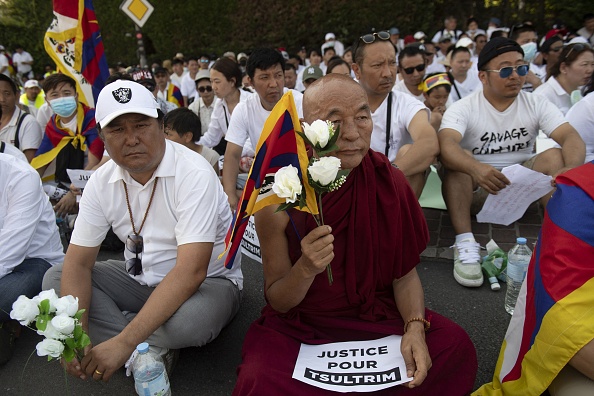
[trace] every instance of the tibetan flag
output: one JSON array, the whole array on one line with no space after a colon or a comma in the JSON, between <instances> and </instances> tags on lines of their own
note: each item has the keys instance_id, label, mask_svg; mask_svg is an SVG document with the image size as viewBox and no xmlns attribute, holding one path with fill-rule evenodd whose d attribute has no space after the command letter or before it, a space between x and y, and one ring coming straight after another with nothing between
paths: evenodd
<instances>
[{"instance_id":1,"label":"tibetan flag","mask_svg":"<svg viewBox=\"0 0 594 396\"><path fill-rule=\"evenodd\" d=\"M535 250L499 355L492 383L484 385L472 395L519 395L523 396L540 395L546 390L560 371L577 352L594 339L594 248L594 163L591 162L556 177L557 188L547 206L544 220Z\"/></svg>"},{"instance_id":2,"label":"tibetan flag","mask_svg":"<svg viewBox=\"0 0 594 396\"><path fill-rule=\"evenodd\" d=\"M307 181L307 169L309 161L304 141L296 132L302 132L297 111L291 91L290 89L274 107L265 123L256 148L254 160L233 220L231 224L225 239L226 251L229 251L224 264L230 269L239 250L242 237L251 215L266 206L285 203L285 199L277 196L272 190L275 172L285 166L291 165L298 169L298 173L302 183L307 205L302 210L317 214L318 210L314 191Z\"/></svg>"},{"instance_id":3,"label":"tibetan flag","mask_svg":"<svg viewBox=\"0 0 594 396\"><path fill-rule=\"evenodd\" d=\"M54 18L47 31L44 38L44 44L46 51L56 64L58 71L72 77L77 83L77 91L79 95L79 100L90 107L94 107L95 101L109 74L107 62L105 56L100 30L93 6L92 0L53 0L53 8Z\"/></svg>"},{"instance_id":4,"label":"tibetan flag","mask_svg":"<svg viewBox=\"0 0 594 396\"><path fill-rule=\"evenodd\" d=\"M172 83L169 83L169 85L167 89L167 101L168 101L174 104L178 107L183 107L183 97L179 88Z\"/></svg>"}]
</instances>

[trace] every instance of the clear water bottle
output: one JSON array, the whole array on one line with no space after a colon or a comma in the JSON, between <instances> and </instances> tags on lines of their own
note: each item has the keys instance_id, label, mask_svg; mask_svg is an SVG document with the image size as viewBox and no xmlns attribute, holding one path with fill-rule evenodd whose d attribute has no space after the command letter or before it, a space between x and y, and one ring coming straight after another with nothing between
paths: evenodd
<instances>
[{"instance_id":1,"label":"clear water bottle","mask_svg":"<svg viewBox=\"0 0 594 396\"><path fill-rule=\"evenodd\" d=\"M155 395L166 396L171 396L170 384L163 361L160 356L149 353L149 347L148 343L144 342L137 346L137 355L133 362L132 366L135 383L135 388L138 395L143 396L151 396Z\"/></svg>"},{"instance_id":2,"label":"clear water bottle","mask_svg":"<svg viewBox=\"0 0 594 396\"><path fill-rule=\"evenodd\" d=\"M507 290L505 300L505 308L508 313L513 314L517 299L528 268L532 253L526 244L526 238L519 237L521 238L517 238L517 244L509 251L507 259Z\"/></svg>"}]
</instances>

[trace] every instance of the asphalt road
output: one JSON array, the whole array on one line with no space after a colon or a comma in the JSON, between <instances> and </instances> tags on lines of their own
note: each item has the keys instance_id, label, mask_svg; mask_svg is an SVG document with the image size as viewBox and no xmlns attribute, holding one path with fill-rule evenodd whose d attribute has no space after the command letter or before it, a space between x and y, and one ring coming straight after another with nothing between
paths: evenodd
<instances>
[{"instance_id":1,"label":"asphalt road","mask_svg":"<svg viewBox=\"0 0 594 396\"><path fill-rule=\"evenodd\" d=\"M510 317L504 310L505 284L499 292L492 292L487 283L477 289L467 289L457 284L453 278L451 261L424 258L417 268L424 287L427 307L457 322L468 332L476 347L479 365L475 388L491 379L499 351ZM230 395L234 386L237 366L240 362L240 353L244 335L251 322L258 317L264 302L261 264L244 258L244 297L241 310L237 316L215 341L201 348L186 348L181 351L180 358L171 380L173 395ZM126 378L123 370L118 371L107 384L90 380L84 381L73 378L66 379L63 371L57 362L49 362L35 354L35 345L42 338L26 328L17 342L17 347L13 359L0 369L0 395L67 395L69 390L71 395L134 395L133 378ZM118 254L101 252L100 259L119 258Z\"/></svg>"}]
</instances>

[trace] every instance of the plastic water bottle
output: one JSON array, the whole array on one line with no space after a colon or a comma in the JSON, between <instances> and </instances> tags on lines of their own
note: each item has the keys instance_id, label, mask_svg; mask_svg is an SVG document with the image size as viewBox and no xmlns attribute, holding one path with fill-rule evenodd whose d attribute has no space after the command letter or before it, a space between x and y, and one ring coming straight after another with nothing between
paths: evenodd
<instances>
[{"instance_id":1,"label":"plastic water bottle","mask_svg":"<svg viewBox=\"0 0 594 396\"><path fill-rule=\"evenodd\" d=\"M528 268L532 253L526 244L526 238L519 237L521 238L517 238L517 244L509 251L507 259L507 290L505 300L505 308L508 313L513 314L517 299Z\"/></svg>"},{"instance_id":2,"label":"plastic water bottle","mask_svg":"<svg viewBox=\"0 0 594 396\"><path fill-rule=\"evenodd\" d=\"M170 384L163 361L160 356L149 353L149 347L148 343L144 342L137 346L137 350L138 354L133 362L133 373L135 381L135 388L138 395L143 396L151 396L155 395L164 396L171 396Z\"/></svg>"}]
</instances>

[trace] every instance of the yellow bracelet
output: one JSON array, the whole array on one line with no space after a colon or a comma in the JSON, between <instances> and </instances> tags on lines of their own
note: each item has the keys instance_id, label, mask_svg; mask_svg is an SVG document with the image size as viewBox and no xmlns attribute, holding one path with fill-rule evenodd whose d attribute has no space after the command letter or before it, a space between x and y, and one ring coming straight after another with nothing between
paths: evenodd
<instances>
[{"instance_id":1,"label":"yellow bracelet","mask_svg":"<svg viewBox=\"0 0 594 396\"><path fill-rule=\"evenodd\" d=\"M425 332L429 330L430 328L430 322L427 320L423 318L419 317L415 317L410 319L406 322L406 323L404 327L404 333L406 333L408 328L409 324L416 321L422 322L424 324L424 328Z\"/></svg>"}]
</instances>

